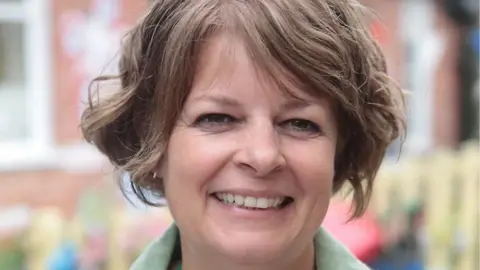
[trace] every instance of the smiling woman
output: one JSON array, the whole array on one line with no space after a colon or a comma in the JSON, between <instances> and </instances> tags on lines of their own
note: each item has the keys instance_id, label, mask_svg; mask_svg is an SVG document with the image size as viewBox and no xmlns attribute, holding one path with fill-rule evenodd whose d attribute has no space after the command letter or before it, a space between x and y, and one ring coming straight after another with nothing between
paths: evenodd
<instances>
[{"instance_id":1,"label":"smiling woman","mask_svg":"<svg viewBox=\"0 0 480 270\"><path fill-rule=\"evenodd\" d=\"M401 91L387 75L383 56L362 22L362 8L352 0L258 0L250 1L190 0L160 0L155 2L147 15L130 33L124 44L119 76L99 77L96 81L120 79L122 88L112 96L104 99L92 99L83 116L82 127L85 137L109 157L113 164L131 175L131 184L141 200L152 205L158 205L146 196L147 191L166 198L176 224L160 239L154 242L136 262L131 269L174 269L180 265L186 270L219 269L343 269L367 269L321 228L332 195L348 182L354 189L355 209L354 216L360 216L367 205L374 179L387 147L403 130L403 99Z\"/></svg>"}]
</instances>

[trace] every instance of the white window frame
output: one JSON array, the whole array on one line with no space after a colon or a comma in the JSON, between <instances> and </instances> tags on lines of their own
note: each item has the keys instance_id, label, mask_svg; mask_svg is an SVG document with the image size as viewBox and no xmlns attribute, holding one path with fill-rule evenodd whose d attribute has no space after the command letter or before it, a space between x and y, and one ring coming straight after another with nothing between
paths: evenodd
<instances>
[{"instance_id":1,"label":"white window frame","mask_svg":"<svg viewBox=\"0 0 480 270\"><path fill-rule=\"evenodd\" d=\"M17 2L0 2L0 23L11 22L23 23L25 82L25 91L27 114L27 123L30 137L25 140L11 141L0 141L0 171L31 169L37 167L50 166L54 161L53 127L52 120L52 64L51 27L50 0L22 0Z\"/></svg>"},{"instance_id":2,"label":"white window frame","mask_svg":"<svg viewBox=\"0 0 480 270\"><path fill-rule=\"evenodd\" d=\"M435 72L438 67L438 63L445 47L445 41L442 37L435 29L435 3L431 0L402 0L400 20L402 38L406 43L415 44L412 58L414 62L412 73L406 74L408 80L413 81L410 85L412 89L406 89L409 93L406 100L408 108L407 115L407 120L408 132L403 152L414 155L424 153L432 149L434 142L433 126L434 124L434 92ZM403 70L407 70L406 66Z\"/></svg>"}]
</instances>

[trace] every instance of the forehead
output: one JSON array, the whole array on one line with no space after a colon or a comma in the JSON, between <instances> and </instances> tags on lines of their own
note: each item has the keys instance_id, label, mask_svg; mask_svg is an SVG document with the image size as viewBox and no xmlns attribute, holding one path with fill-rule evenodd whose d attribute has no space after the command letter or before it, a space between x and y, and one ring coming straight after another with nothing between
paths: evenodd
<instances>
[{"instance_id":1,"label":"forehead","mask_svg":"<svg viewBox=\"0 0 480 270\"><path fill-rule=\"evenodd\" d=\"M217 91L224 92L221 94L229 94L214 86L221 86L221 88L236 89L243 94L251 93L256 95L263 94L278 98L309 102L313 100L324 100L320 97L312 97L304 91L297 81L292 79L292 75L285 72L281 66L277 64L274 72L265 70L264 67L273 65L273 59L266 59L253 58L247 45L239 38L228 35L218 34L207 40L203 45L200 51L199 60L194 78L191 95L197 97L205 94L206 90Z\"/></svg>"}]
</instances>

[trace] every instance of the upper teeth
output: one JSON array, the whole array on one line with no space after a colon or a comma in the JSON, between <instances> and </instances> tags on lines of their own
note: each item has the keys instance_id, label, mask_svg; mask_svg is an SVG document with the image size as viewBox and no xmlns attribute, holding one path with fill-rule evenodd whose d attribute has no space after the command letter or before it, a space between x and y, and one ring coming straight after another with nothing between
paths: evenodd
<instances>
[{"instance_id":1,"label":"upper teeth","mask_svg":"<svg viewBox=\"0 0 480 270\"><path fill-rule=\"evenodd\" d=\"M286 197L278 197L274 198L258 197L245 196L228 193L217 193L216 195L219 199L225 203L230 204L234 204L238 206L264 209L277 207L284 201Z\"/></svg>"}]
</instances>

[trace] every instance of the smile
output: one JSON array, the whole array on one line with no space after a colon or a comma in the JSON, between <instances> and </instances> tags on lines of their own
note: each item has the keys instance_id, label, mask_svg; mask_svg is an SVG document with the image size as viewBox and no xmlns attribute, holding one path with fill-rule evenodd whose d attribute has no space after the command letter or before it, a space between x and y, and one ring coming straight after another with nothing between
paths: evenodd
<instances>
[{"instance_id":1,"label":"smile","mask_svg":"<svg viewBox=\"0 0 480 270\"><path fill-rule=\"evenodd\" d=\"M228 193L214 193L213 196L222 203L226 205L232 205L241 208L255 210L277 209L281 209L293 202L293 198L289 197L273 197L275 198L260 197L244 196L236 194Z\"/></svg>"}]
</instances>

